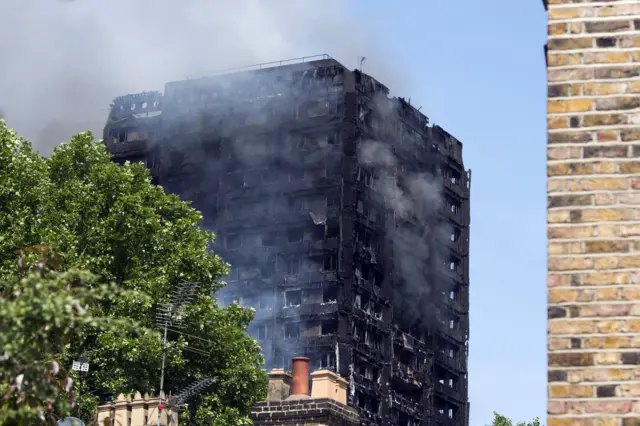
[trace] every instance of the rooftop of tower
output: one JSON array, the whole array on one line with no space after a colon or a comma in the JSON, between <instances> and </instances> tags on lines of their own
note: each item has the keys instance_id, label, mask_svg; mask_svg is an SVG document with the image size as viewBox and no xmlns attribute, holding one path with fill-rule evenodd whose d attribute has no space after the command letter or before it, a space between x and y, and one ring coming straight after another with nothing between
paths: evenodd
<instances>
[{"instance_id":1,"label":"rooftop of tower","mask_svg":"<svg viewBox=\"0 0 640 426\"><path fill-rule=\"evenodd\" d=\"M190 75L185 76L187 80L215 77L223 75L247 73L267 73L277 68L287 67L288 68L297 68L301 70L317 67L336 65L348 70L349 69L328 54L319 54L315 55L276 61L274 61L239 67L230 68L209 72Z\"/></svg>"},{"instance_id":2,"label":"rooftop of tower","mask_svg":"<svg viewBox=\"0 0 640 426\"><path fill-rule=\"evenodd\" d=\"M218 85L224 86L226 81L249 80L256 77L266 77L270 74L276 76L284 73L299 72L303 74L312 70L319 72L332 67L359 74L363 85L369 85L373 92L385 93L389 99L399 102L400 109L415 117L418 123L431 124L429 118L417 107L411 104L411 99L389 95L390 91L388 87L371 76L357 69L351 70L328 54L321 54L262 63L240 67L230 68L209 72L185 76L185 79L172 81L165 84L164 93L156 91L124 95L115 98L112 105L112 111L116 105L126 115L134 114L144 102L149 105L147 108L157 114L163 109L161 99L171 98L175 93ZM441 133L461 149L461 142L439 126L433 125L433 129ZM315 77L314 73L309 73L309 77ZM138 103L137 108L131 108Z\"/></svg>"}]
</instances>

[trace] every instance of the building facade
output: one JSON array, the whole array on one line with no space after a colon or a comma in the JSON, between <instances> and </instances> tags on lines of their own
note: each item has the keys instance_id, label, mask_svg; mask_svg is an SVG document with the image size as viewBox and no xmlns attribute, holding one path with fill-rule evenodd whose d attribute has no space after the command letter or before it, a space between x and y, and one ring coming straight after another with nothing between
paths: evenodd
<instances>
[{"instance_id":1,"label":"building facade","mask_svg":"<svg viewBox=\"0 0 640 426\"><path fill-rule=\"evenodd\" d=\"M440 127L430 125L428 118L404 99L391 97L386 86L358 70L351 70L326 55L166 84L164 95L156 92L119 97L114 101L103 138L115 161L144 161L157 184L189 201L204 214L203 225L218 235L213 249L232 265L227 287L215 297L223 303L237 302L257 309L251 332L262 345L268 368L288 368L293 355L304 355L314 360L313 369L330 369L349 381L348 404L358 409L363 425L468 425L467 370L469 324L469 213L470 173L463 168L462 144Z\"/></svg>"},{"instance_id":2,"label":"building facade","mask_svg":"<svg viewBox=\"0 0 640 426\"><path fill-rule=\"evenodd\" d=\"M545 4L548 14L547 66L548 70L548 378L549 385L548 425L634 425L640 423L640 373L638 308L640 276L640 210L640 86L640 2L626 0L548 0Z\"/></svg>"}]
</instances>

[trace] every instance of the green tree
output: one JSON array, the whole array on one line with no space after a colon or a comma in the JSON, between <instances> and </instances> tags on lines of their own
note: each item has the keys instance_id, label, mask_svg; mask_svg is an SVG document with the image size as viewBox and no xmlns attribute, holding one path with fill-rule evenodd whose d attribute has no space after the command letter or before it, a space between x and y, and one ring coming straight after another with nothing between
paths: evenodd
<instances>
[{"instance_id":1,"label":"green tree","mask_svg":"<svg viewBox=\"0 0 640 426\"><path fill-rule=\"evenodd\" d=\"M61 273L56 272L46 273L44 262L38 271L29 273L23 278L4 282L2 286L4 290L0 297L0 393L3 397L0 406L0 425L54 424L60 414L70 412L75 402L73 374L68 371L64 361L71 343L81 330L98 329L121 335L135 329L135 323L126 319L97 315L92 306L110 299L118 292L114 285L98 284L94 276L87 272L72 270ZM143 295L128 292L130 297L142 298Z\"/></svg>"},{"instance_id":2,"label":"green tree","mask_svg":"<svg viewBox=\"0 0 640 426\"><path fill-rule=\"evenodd\" d=\"M149 171L141 164L118 165L112 162L102 143L94 141L91 133L82 133L56 148L48 159L35 152L30 143L20 138L0 119L0 274L9 280L17 278L16 263L20 249L41 244L48 244L61 256L60 271L76 268L89 271L99 277L101 283L113 282L121 289L138 291L146 297L138 298L124 292L96 306L96 314L137 321L146 331L139 335L123 337L109 330L96 330L80 333L67 354L71 357L86 353L90 355L91 371L79 385L89 390L105 390L115 394L158 391L162 353L161 334L154 326L156 314L178 284L187 281L199 283L196 296L182 311L184 328L181 334L169 333L165 390L175 393L194 381L206 377L215 377L215 381L204 396L195 402L199 424L245 424L251 406L266 395L266 381L259 345L245 332L254 314L251 310L234 305L220 309L211 295L221 288L220 277L228 272L228 266L208 248L216 236L198 226L202 218L200 213L174 195L165 194L162 188L151 184Z\"/></svg>"},{"instance_id":3,"label":"green tree","mask_svg":"<svg viewBox=\"0 0 640 426\"><path fill-rule=\"evenodd\" d=\"M494 411L494 418L492 424L487 426L513 426L513 421L510 419ZM528 422L521 421L516 424L516 426L542 426L538 418L534 418L532 421Z\"/></svg>"}]
</instances>

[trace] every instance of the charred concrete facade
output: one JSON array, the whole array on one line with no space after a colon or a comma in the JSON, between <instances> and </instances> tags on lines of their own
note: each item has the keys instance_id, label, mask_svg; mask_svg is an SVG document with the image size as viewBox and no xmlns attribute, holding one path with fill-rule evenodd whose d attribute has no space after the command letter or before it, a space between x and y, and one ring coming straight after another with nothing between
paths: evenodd
<instances>
[{"instance_id":1,"label":"charred concrete facade","mask_svg":"<svg viewBox=\"0 0 640 426\"><path fill-rule=\"evenodd\" d=\"M218 235L213 249L232 265L227 287L216 297L223 303L236 302L257 309L251 331L261 345L269 368L288 368L291 356L307 356L314 361L313 369L331 369L349 381L348 404L358 410L364 425L468 425L467 368L469 325L469 213L470 173L463 168L462 144L440 127L429 125L429 120L405 99L390 97L386 86L358 70L350 70L325 54L319 57L166 84L164 95L154 92L116 98L103 137L115 161L142 161L150 168L155 182L192 203L204 215L203 225Z\"/></svg>"}]
</instances>

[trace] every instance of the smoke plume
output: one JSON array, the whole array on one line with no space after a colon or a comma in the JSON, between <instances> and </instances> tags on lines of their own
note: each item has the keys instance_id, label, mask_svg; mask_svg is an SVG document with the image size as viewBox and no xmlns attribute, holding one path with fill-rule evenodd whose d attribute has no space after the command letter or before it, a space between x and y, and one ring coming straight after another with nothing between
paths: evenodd
<instances>
[{"instance_id":1,"label":"smoke plume","mask_svg":"<svg viewBox=\"0 0 640 426\"><path fill-rule=\"evenodd\" d=\"M0 4L0 98L8 123L46 154L55 145L81 131L92 130L101 137L112 99L116 96L150 90L164 91L164 83L216 70L324 53L329 54L349 68L359 67L359 57L366 57L365 72L400 94L410 94L404 77L390 71L385 65L393 62L381 47L376 32L343 0L309 1L283 0L117 0L33 1L4 0ZM418 218L418 229L389 229L390 240L396 251L396 266L406 285L399 289L398 299L407 302L399 310L414 318L425 317L422 301L433 293L436 285L424 268L436 258L428 243L438 232L427 219L439 205L439 189L428 176L401 173L392 150L383 142L367 142L360 148L359 161L379 171L379 183L387 204L398 216ZM321 171L323 159L335 149L328 141L319 140L305 161L316 164L314 170L303 169L299 160L283 156L287 146L300 141L277 139L256 144L246 140L234 140L235 155L251 171L237 177L239 188L267 182L263 171L276 164L280 176L270 176L258 203L242 206L241 214L273 218L299 208L276 195L287 192L291 185L316 179L315 173ZM244 263L254 265L254 270L247 270L241 262L234 266L235 280L249 279L268 270L280 260L269 256L269 246L276 252L271 232L253 229L244 239L239 251ZM309 211L309 222L303 232L302 241L311 244L320 231L328 234L332 231L325 214L329 199L323 194L315 199L302 200L300 211ZM273 294L265 292L257 303L267 312L276 306ZM318 270L324 265L318 259L302 259L299 270ZM209 212L202 208L205 223L214 223ZM278 148L275 152L261 152L267 146ZM386 108L391 104L382 102L379 107ZM330 303L323 294L319 300ZM399 187L397 177L406 184ZM235 212L218 212L229 216Z\"/></svg>"},{"instance_id":2,"label":"smoke plume","mask_svg":"<svg viewBox=\"0 0 640 426\"><path fill-rule=\"evenodd\" d=\"M442 189L435 176L425 173L408 173L400 166L392 148L394 143L385 143L378 141L365 141L359 145L358 162L376 176L376 188L382 194L385 208L393 212L396 220L411 220L411 226L394 226L386 229L387 237L386 243L392 245L394 254L393 259L396 276L399 285L394 288L394 317L408 328L421 322L427 323L435 318L432 307L439 293L444 291L441 281L433 275L434 267L441 268L444 263L443 254L432 243L437 239L443 239L449 232L446 226L439 224L436 219L442 202Z\"/></svg>"},{"instance_id":3,"label":"smoke plume","mask_svg":"<svg viewBox=\"0 0 640 426\"><path fill-rule=\"evenodd\" d=\"M192 74L322 53L327 53L350 67L357 65L358 57L365 56L368 71L397 91L406 89L394 86L394 75L386 70L384 64L391 62L376 40L376 32L349 10L347 1L337 0L301 2L293 0L189 0L31 1L8 0L0 2L0 98L12 127L46 153L56 144L78 132L90 129L100 135L107 116L111 100L116 96L148 90L163 90L164 83Z\"/></svg>"}]
</instances>

